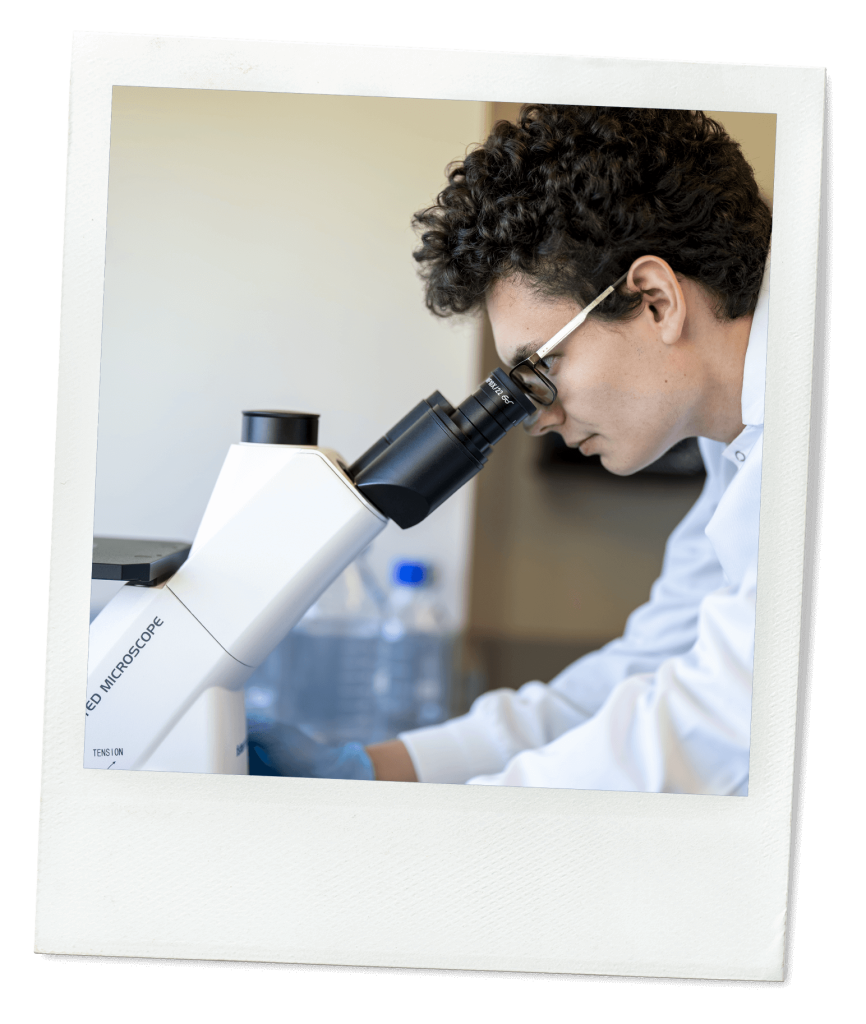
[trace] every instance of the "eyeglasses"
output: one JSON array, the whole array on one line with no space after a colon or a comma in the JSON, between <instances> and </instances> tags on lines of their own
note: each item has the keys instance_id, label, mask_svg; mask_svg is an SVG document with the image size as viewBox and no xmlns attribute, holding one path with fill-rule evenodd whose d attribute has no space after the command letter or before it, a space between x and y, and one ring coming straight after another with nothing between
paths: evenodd
<instances>
[{"instance_id":1,"label":"eyeglasses","mask_svg":"<svg viewBox=\"0 0 866 1024\"><path fill-rule=\"evenodd\" d=\"M557 390L553 383L538 369L539 363L546 369L543 363L544 358L563 340L584 322L590 312L627 279L627 272L601 293L549 340L534 353L517 364L509 373L509 378L534 401L543 406L550 406L557 398Z\"/></svg>"}]
</instances>

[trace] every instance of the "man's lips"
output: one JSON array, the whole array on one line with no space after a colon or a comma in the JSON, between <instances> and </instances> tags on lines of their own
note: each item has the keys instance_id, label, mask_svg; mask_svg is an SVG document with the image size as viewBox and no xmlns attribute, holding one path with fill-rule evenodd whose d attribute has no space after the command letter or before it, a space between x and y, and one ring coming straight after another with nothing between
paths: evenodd
<instances>
[{"instance_id":1,"label":"man's lips","mask_svg":"<svg viewBox=\"0 0 866 1024\"><path fill-rule=\"evenodd\" d=\"M592 433L579 442L568 446L574 447L581 451L581 454L585 454L582 449L585 444L590 441L597 436L595 433Z\"/></svg>"}]
</instances>

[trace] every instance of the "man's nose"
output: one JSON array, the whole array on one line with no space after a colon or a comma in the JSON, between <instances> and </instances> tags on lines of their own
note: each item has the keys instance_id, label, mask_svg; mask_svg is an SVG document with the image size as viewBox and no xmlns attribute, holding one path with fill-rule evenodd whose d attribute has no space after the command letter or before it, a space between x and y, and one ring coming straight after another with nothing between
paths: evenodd
<instances>
[{"instance_id":1,"label":"man's nose","mask_svg":"<svg viewBox=\"0 0 866 1024\"><path fill-rule=\"evenodd\" d=\"M539 407L534 414L524 420L523 425L526 432L532 436L539 436L561 425L564 421L564 413L559 402L555 401L551 406Z\"/></svg>"}]
</instances>

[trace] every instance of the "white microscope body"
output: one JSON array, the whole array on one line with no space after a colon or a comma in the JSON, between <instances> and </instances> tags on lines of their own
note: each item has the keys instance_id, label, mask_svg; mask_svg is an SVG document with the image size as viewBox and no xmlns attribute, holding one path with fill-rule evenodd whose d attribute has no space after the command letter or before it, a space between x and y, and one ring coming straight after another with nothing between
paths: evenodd
<instances>
[{"instance_id":1,"label":"white microscope body","mask_svg":"<svg viewBox=\"0 0 866 1024\"><path fill-rule=\"evenodd\" d=\"M366 500L328 450L293 445L241 443L230 448L186 562L168 581L155 587L124 586L91 624L84 767L234 774L248 773L243 683L334 579L384 528L388 519Z\"/></svg>"},{"instance_id":2,"label":"white microscope body","mask_svg":"<svg viewBox=\"0 0 866 1024\"><path fill-rule=\"evenodd\" d=\"M421 402L347 470L334 453L311 442L273 441L291 420L318 419L312 414L269 411L245 413L244 442L231 446L186 561L160 585L123 587L91 624L85 728L85 767L232 774L249 773L243 687L246 680L332 582L392 520L405 529L421 521L483 467L491 446L535 408L501 370L497 370L455 410L438 392Z\"/></svg>"}]
</instances>

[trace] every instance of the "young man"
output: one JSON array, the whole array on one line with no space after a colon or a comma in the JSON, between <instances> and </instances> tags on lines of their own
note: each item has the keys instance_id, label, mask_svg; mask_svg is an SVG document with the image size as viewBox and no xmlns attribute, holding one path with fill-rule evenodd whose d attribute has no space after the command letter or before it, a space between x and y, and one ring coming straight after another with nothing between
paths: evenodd
<instances>
[{"instance_id":1,"label":"young man","mask_svg":"<svg viewBox=\"0 0 866 1024\"><path fill-rule=\"evenodd\" d=\"M623 637L574 663L550 682L484 693L465 716L366 748L377 779L719 794L747 793L755 605L771 216L741 151L720 126L699 112L538 105L524 108L517 125L500 121L484 144L449 169L449 183L434 206L415 216L423 235L416 256L426 280L428 307L440 316L487 308L499 356L509 368L526 359L609 286L626 278L537 368L556 386L556 401L539 409L528 429L537 436L552 430L617 475L635 473L685 437L697 436L708 475L701 497L668 540L663 569L647 603L630 615Z\"/></svg>"},{"instance_id":2,"label":"young man","mask_svg":"<svg viewBox=\"0 0 866 1024\"><path fill-rule=\"evenodd\" d=\"M271 735L250 735L251 760L264 753L267 771L288 775L643 791L736 794L747 793L757 560L771 216L738 145L701 112L535 105L524 108L518 124L498 123L485 143L449 169L449 182L434 206L416 215L422 243L415 255L426 279L428 307L440 316L486 308L502 363L513 368L535 352L613 284L618 286L535 367L556 389L555 402L541 406L527 427L537 435L553 430L615 474L636 473L684 437L697 436L708 475L700 498L668 540L663 569L647 603L630 616L623 636L571 665L552 681L485 693L462 717L367 747L324 748L289 726Z\"/></svg>"}]
</instances>

